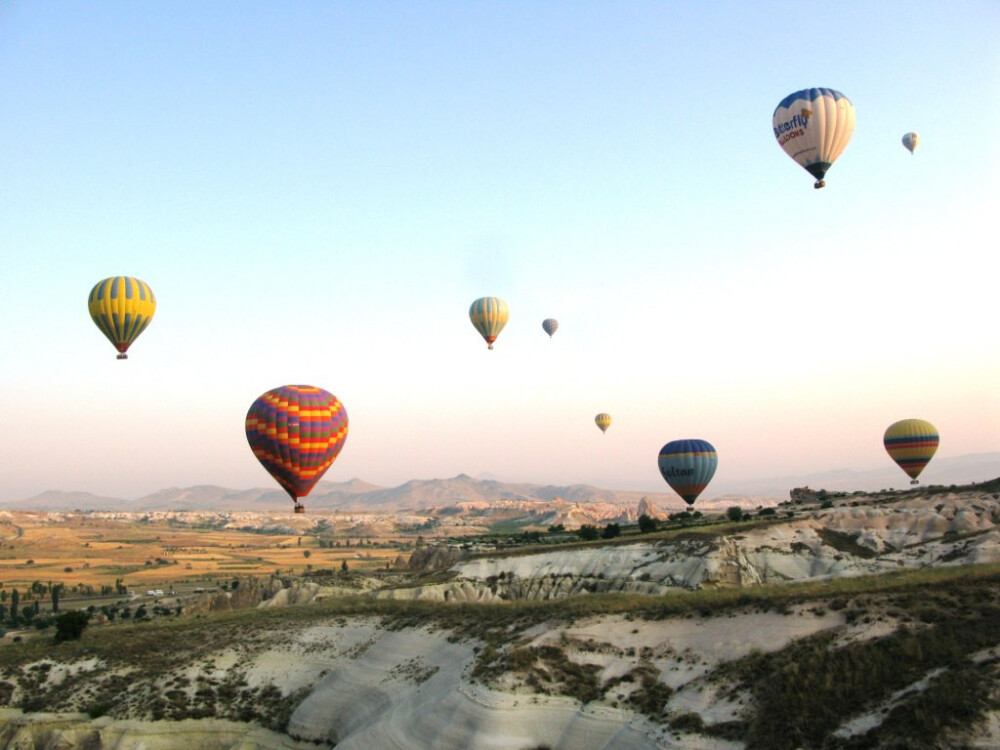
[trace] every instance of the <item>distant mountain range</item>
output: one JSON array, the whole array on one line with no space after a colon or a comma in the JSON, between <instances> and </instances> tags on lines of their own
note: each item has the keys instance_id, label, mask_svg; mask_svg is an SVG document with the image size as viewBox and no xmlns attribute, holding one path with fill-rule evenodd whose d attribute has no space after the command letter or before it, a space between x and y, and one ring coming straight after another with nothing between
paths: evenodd
<instances>
[{"instance_id":1,"label":"distant mountain range","mask_svg":"<svg viewBox=\"0 0 1000 750\"><path fill-rule=\"evenodd\" d=\"M540 502L559 500L584 505L604 504L635 508L643 498L664 510L681 510L686 506L673 492L650 492L605 489L583 484L562 486L504 482L461 475L445 479L411 480L396 487L383 487L357 479L341 483L321 482L303 502L312 510L389 513L431 510L459 506L468 510L505 501ZM45 511L71 511L75 510L143 512L152 511L288 511L292 503L281 490L263 488L239 490L212 485L167 488L134 500L99 496L84 492L47 491L28 499L0 504L0 508ZM908 486L908 479L895 467L863 472L845 470L717 485L698 501L698 507L711 510L736 505L772 504L789 498L789 489L805 486L836 491L899 489ZM962 484L1000 477L1000 452L938 459L929 467L924 484Z\"/></svg>"}]
</instances>

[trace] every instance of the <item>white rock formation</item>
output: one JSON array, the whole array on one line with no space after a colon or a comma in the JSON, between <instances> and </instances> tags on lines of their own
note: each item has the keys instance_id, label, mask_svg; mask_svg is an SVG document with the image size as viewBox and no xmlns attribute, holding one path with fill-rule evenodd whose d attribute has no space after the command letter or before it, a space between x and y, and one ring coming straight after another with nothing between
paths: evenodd
<instances>
[{"instance_id":1,"label":"white rock formation","mask_svg":"<svg viewBox=\"0 0 1000 750\"><path fill-rule=\"evenodd\" d=\"M862 575L930 565L1000 562L1000 501L987 493L938 496L865 507L844 506L819 511L788 523L752 525L723 537L670 542L654 541L593 548L559 549L536 554L486 556L457 562L452 568L456 580L427 586L380 591L376 595L383 598L470 602L532 598L547 599L597 592L660 593L678 587L734 586Z\"/></svg>"}]
</instances>

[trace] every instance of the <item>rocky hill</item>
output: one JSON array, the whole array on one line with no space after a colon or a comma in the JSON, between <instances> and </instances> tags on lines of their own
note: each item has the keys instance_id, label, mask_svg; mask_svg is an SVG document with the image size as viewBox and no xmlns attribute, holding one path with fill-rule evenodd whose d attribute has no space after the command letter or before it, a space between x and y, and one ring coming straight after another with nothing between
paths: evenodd
<instances>
[{"instance_id":1,"label":"rocky hill","mask_svg":"<svg viewBox=\"0 0 1000 750\"><path fill-rule=\"evenodd\" d=\"M1000 747L1000 486L981 489L878 497L852 495L823 503L791 504L749 521L661 532L619 540L503 552L425 545L393 576L244 582L235 592L215 592L190 601L182 617L138 624L91 626L81 640L55 644L44 634L0 649L0 748L319 748L624 749L948 748Z\"/></svg>"}]
</instances>

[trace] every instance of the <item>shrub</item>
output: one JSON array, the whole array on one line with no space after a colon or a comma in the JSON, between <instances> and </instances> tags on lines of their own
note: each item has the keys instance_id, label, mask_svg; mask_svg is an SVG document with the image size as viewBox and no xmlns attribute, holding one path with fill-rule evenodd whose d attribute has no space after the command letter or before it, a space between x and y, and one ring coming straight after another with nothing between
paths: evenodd
<instances>
[{"instance_id":1,"label":"shrub","mask_svg":"<svg viewBox=\"0 0 1000 750\"><path fill-rule=\"evenodd\" d=\"M89 621L89 615L83 611L71 611L60 615L55 619L56 629L55 639L56 643L71 640L79 640Z\"/></svg>"},{"instance_id":2,"label":"shrub","mask_svg":"<svg viewBox=\"0 0 1000 750\"><path fill-rule=\"evenodd\" d=\"M743 520L744 516L743 510L737 506L732 506L726 510L726 515L729 520L734 522L738 522Z\"/></svg>"},{"instance_id":3,"label":"shrub","mask_svg":"<svg viewBox=\"0 0 1000 750\"><path fill-rule=\"evenodd\" d=\"M638 525L640 533L649 533L657 531L657 520L646 514L641 514L638 519Z\"/></svg>"},{"instance_id":4,"label":"shrub","mask_svg":"<svg viewBox=\"0 0 1000 750\"><path fill-rule=\"evenodd\" d=\"M670 719L670 724L671 728L677 731L690 732L700 732L704 727L704 723L702 718L699 714L692 712L686 712L678 715Z\"/></svg>"}]
</instances>

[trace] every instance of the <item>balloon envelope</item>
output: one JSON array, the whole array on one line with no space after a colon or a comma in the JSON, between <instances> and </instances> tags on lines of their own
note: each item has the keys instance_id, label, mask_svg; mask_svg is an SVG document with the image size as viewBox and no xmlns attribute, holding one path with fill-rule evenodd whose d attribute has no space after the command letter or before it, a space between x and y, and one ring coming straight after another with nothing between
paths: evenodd
<instances>
[{"instance_id":1,"label":"balloon envelope","mask_svg":"<svg viewBox=\"0 0 1000 750\"><path fill-rule=\"evenodd\" d=\"M831 166L843 151L850 139L855 126L855 111L850 101L840 92L826 88L812 88L794 92L779 103L772 116L772 127L777 142L789 156L816 178L815 188L819 188L825 185L823 178Z\"/></svg>"},{"instance_id":2,"label":"balloon envelope","mask_svg":"<svg viewBox=\"0 0 1000 750\"><path fill-rule=\"evenodd\" d=\"M902 143L907 150L912 154L919 144L919 135L914 132L909 132L902 136Z\"/></svg>"},{"instance_id":3,"label":"balloon envelope","mask_svg":"<svg viewBox=\"0 0 1000 750\"><path fill-rule=\"evenodd\" d=\"M153 292L145 282L135 278L123 276L105 278L92 288L88 298L88 308L92 320L119 352L118 359L127 359L127 350L140 334L147 328L155 312L156 302Z\"/></svg>"},{"instance_id":4,"label":"balloon envelope","mask_svg":"<svg viewBox=\"0 0 1000 750\"><path fill-rule=\"evenodd\" d=\"M606 413L600 413L595 416L595 423L604 434L612 422L612 419L610 415Z\"/></svg>"},{"instance_id":5,"label":"balloon envelope","mask_svg":"<svg viewBox=\"0 0 1000 750\"><path fill-rule=\"evenodd\" d=\"M268 391L255 400L248 411L245 422L247 440L256 458L293 499L299 509L298 499L307 495L338 456L346 440L348 429L347 413L340 401L332 394L320 388L304 385L286 385Z\"/></svg>"},{"instance_id":6,"label":"balloon envelope","mask_svg":"<svg viewBox=\"0 0 1000 750\"><path fill-rule=\"evenodd\" d=\"M890 456L911 479L911 484L917 484L919 476L937 450L939 442L939 436L936 428L929 422L919 419L906 419L894 423L887 428L884 435L884 446Z\"/></svg>"},{"instance_id":7,"label":"balloon envelope","mask_svg":"<svg viewBox=\"0 0 1000 750\"><path fill-rule=\"evenodd\" d=\"M548 334L550 338L558 330L559 324L556 319L549 318L542 321L542 326L543 330Z\"/></svg>"},{"instance_id":8,"label":"balloon envelope","mask_svg":"<svg viewBox=\"0 0 1000 750\"><path fill-rule=\"evenodd\" d=\"M469 310L469 316L473 325L486 341L489 349L493 350L493 344L507 322L509 317L509 310L506 302L498 297L483 297L474 301Z\"/></svg>"},{"instance_id":9,"label":"balloon envelope","mask_svg":"<svg viewBox=\"0 0 1000 750\"><path fill-rule=\"evenodd\" d=\"M688 505L692 505L714 476L718 463L717 453L713 446L706 441L698 439L683 439L669 442L662 447L658 457L658 466L661 474L671 488L681 496Z\"/></svg>"}]
</instances>

